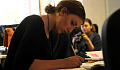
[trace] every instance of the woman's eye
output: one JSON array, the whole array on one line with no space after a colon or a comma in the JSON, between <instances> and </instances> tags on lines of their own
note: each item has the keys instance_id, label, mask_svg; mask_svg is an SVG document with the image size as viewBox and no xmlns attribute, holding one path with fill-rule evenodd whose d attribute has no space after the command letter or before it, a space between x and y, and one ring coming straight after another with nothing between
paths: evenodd
<instances>
[{"instance_id":1,"label":"woman's eye","mask_svg":"<svg viewBox=\"0 0 120 70\"><path fill-rule=\"evenodd\" d=\"M87 27L87 25L84 26Z\"/></svg>"},{"instance_id":2,"label":"woman's eye","mask_svg":"<svg viewBox=\"0 0 120 70\"><path fill-rule=\"evenodd\" d=\"M74 25L73 20L72 22L71 20L71 25L75 26Z\"/></svg>"}]
</instances>

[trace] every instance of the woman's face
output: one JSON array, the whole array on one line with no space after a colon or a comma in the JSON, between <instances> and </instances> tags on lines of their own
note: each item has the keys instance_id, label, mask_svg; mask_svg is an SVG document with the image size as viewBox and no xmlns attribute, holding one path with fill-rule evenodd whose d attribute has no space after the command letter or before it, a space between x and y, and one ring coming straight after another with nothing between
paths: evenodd
<instances>
[{"instance_id":1,"label":"woman's face","mask_svg":"<svg viewBox=\"0 0 120 70\"><path fill-rule=\"evenodd\" d=\"M68 33L72 32L72 30L76 27L81 26L79 25L83 24L83 20L79 17L77 15L64 13L60 13L56 20L56 25L55 29L57 33L63 33L70 32Z\"/></svg>"},{"instance_id":2,"label":"woman's face","mask_svg":"<svg viewBox=\"0 0 120 70\"><path fill-rule=\"evenodd\" d=\"M85 21L86 22L82 25L82 29L84 33L89 33L91 31L92 27L89 23Z\"/></svg>"}]
</instances>

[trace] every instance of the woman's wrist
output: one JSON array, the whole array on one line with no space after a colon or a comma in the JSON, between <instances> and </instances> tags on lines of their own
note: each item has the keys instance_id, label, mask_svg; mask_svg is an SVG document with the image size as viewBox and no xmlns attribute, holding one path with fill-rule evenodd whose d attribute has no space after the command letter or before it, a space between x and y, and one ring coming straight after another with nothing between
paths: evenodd
<instances>
[{"instance_id":1,"label":"woman's wrist","mask_svg":"<svg viewBox=\"0 0 120 70\"><path fill-rule=\"evenodd\" d=\"M91 40L89 38L85 41L87 41L88 44Z\"/></svg>"},{"instance_id":2,"label":"woman's wrist","mask_svg":"<svg viewBox=\"0 0 120 70\"><path fill-rule=\"evenodd\" d=\"M87 41L88 46L90 51L93 51L94 50L94 46L89 38Z\"/></svg>"}]
</instances>

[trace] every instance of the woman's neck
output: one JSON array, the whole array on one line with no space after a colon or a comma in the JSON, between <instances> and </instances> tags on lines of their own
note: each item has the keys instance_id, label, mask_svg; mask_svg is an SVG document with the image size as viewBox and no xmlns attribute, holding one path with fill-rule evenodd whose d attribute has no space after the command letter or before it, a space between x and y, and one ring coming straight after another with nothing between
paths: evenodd
<instances>
[{"instance_id":1,"label":"woman's neck","mask_svg":"<svg viewBox=\"0 0 120 70\"><path fill-rule=\"evenodd\" d=\"M48 27L49 25L49 33L50 31L55 29L56 22L56 18L55 14L48 14L49 23Z\"/></svg>"},{"instance_id":2,"label":"woman's neck","mask_svg":"<svg viewBox=\"0 0 120 70\"><path fill-rule=\"evenodd\" d=\"M54 14L50 14L46 15L42 15L41 17L44 23L44 27L47 38L49 39L49 32L54 29L55 25L55 18Z\"/></svg>"},{"instance_id":3,"label":"woman's neck","mask_svg":"<svg viewBox=\"0 0 120 70\"><path fill-rule=\"evenodd\" d=\"M85 34L89 35L87 36L89 36L94 32L91 31Z\"/></svg>"}]
</instances>

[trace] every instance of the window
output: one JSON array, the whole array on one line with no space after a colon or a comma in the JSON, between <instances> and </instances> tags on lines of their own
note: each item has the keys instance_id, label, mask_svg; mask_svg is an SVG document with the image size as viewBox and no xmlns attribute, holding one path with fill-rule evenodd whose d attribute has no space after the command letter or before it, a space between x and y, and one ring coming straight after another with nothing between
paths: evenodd
<instances>
[{"instance_id":1,"label":"window","mask_svg":"<svg viewBox=\"0 0 120 70\"><path fill-rule=\"evenodd\" d=\"M49 3L54 6L58 6L56 5L62 0L39 0L40 2L40 15L46 15L47 14L44 9L45 9L45 8L48 4ZM83 3L83 0L77 0L80 1Z\"/></svg>"},{"instance_id":2,"label":"window","mask_svg":"<svg viewBox=\"0 0 120 70\"><path fill-rule=\"evenodd\" d=\"M0 25L4 25L19 24L26 16L30 15L35 14L39 15L39 0L2 0L0 3Z\"/></svg>"},{"instance_id":3,"label":"window","mask_svg":"<svg viewBox=\"0 0 120 70\"><path fill-rule=\"evenodd\" d=\"M60 0L2 0L0 3L0 25L7 25L16 24L20 24L21 21L26 17L33 14L40 15L45 15L46 14L44 10L45 8L48 4L49 3L56 6L57 5L59 1L62 1ZM83 0L78 0L81 1Z\"/></svg>"}]
</instances>

